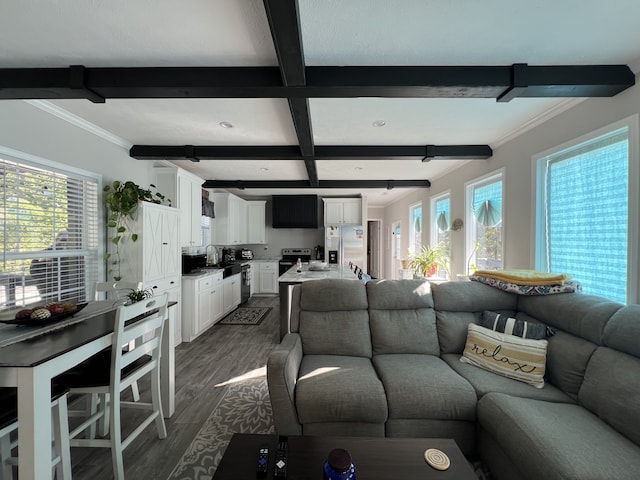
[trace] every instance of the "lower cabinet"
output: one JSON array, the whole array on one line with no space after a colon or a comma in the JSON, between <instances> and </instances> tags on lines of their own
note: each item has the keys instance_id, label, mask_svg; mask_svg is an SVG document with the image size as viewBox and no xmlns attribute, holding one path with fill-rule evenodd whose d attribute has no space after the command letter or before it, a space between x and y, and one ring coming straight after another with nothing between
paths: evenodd
<instances>
[{"instance_id":1,"label":"lower cabinet","mask_svg":"<svg viewBox=\"0 0 640 480\"><path fill-rule=\"evenodd\" d=\"M278 294L278 271L279 269L278 262L260 262L256 263L257 269L256 276L258 279L256 293L265 294L265 293L272 294Z\"/></svg>"},{"instance_id":2,"label":"lower cabinet","mask_svg":"<svg viewBox=\"0 0 640 480\"><path fill-rule=\"evenodd\" d=\"M223 284L222 271L207 275L195 277L183 277L182 286L182 341L190 342L222 318L224 313L223 306Z\"/></svg>"},{"instance_id":3,"label":"lower cabinet","mask_svg":"<svg viewBox=\"0 0 640 480\"><path fill-rule=\"evenodd\" d=\"M241 274L235 274L224 279L223 284L223 314L227 314L236 308L241 302Z\"/></svg>"}]
</instances>

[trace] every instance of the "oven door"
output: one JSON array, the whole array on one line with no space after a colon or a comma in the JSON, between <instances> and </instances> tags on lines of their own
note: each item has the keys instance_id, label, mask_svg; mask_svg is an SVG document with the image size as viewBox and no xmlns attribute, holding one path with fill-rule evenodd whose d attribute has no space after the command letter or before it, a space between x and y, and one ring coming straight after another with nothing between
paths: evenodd
<instances>
[{"instance_id":1,"label":"oven door","mask_svg":"<svg viewBox=\"0 0 640 480\"><path fill-rule=\"evenodd\" d=\"M295 261L287 260L283 260L279 261L279 276L283 275L285 273L296 263Z\"/></svg>"}]
</instances>

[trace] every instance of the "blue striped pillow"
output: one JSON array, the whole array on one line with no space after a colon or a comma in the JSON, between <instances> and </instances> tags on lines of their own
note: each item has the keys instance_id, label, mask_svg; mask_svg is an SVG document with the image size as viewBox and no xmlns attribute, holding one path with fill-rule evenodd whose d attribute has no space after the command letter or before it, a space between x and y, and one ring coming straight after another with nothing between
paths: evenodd
<instances>
[{"instance_id":1,"label":"blue striped pillow","mask_svg":"<svg viewBox=\"0 0 640 480\"><path fill-rule=\"evenodd\" d=\"M499 332L524 338L540 340L548 336L548 331L546 325L539 323L528 322L523 320L517 319L491 311L483 311L479 325L486 328Z\"/></svg>"}]
</instances>

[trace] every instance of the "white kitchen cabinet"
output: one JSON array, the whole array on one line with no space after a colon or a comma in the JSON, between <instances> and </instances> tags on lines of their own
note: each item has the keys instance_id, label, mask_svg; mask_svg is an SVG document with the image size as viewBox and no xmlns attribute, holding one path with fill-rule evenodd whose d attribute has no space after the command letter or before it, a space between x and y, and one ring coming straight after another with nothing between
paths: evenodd
<instances>
[{"instance_id":1,"label":"white kitchen cabinet","mask_svg":"<svg viewBox=\"0 0 640 480\"><path fill-rule=\"evenodd\" d=\"M258 262L258 288L256 293L263 293L278 294L278 275L279 269L278 262Z\"/></svg>"},{"instance_id":2,"label":"white kitchen cabinet","mask_svg":"<svg viewBox=\"0 0 640 480\"><path fill-rule=\"evenodd\" d=\"M230 193L213 193L213 199L215 206L216 217L212 223L212 243L218 245L238 245L247 243L247 208L246 201Z\"/></svg>"},{"instance_id":3,"label":"white kitchen cabinet","mask_svg":"<svg viewBox=\"0 0 640 480\"><path fill-rule=\"evenodd\" d=\"M135 219L129 222L128 229L119 245L120 257L120 273L123 280L142 281L144 288L154 288L155 292L160 293L180 285L181 261L179 241L179 211L175 208L142 201L135 214ZM136 241L131 240L134 233L138 236Z\"/></svg>"},{"instance_id":4,"label":"white kitchen cabinet","mask_svg":"<svg viewBox=\"0 0 640 480\"><path fill-rule=\"evenodd\" d=\"M184 277L182 296L183 300L182 313L182 340L186 342L191 342L218 321L223 315L223 284L222 271L218 271L213 273L201 276L193 277Z\"/></svg>"},{"instance_id":5,"label":"white kitchen cabinet","mask_svg":"<svg viewBox=\"0 0 640 480\"><path fill-rule=\"evenodd\" d=\"M362 225L362 202L360 198L323 198L324 208L324 226L337 225Z\"/></svg>"},{"instance_id":6,"label":"white kitchen cabinet","mask_svg":"<svg viewBox=\"0 0 640 480\"><path fill-rule=\"evenodd\" d=\"M204 180L183 169L168 167L155 168L155 184L159 192L172 201L172 205L180 210L180 247L186 247L198 246L202 244L201 222L202 210L202 186Z\"/></svg>"},{"instance_id":7,"label":"white kitchen cabinet","mask_svg":"<svg viewBox=\"0 0 640 480\"><path fill-rule=\"evenodd\" d=\"M227 314L236 308L241 303L241 274L236 274L223 279L223 314Z\"/></svg>"},{"instance_id":8,"label":"white kitchen cabinet","mask_svg":"<svg viewBox=\"0 0 640 480\"><path fill-rule=\"evenodd\" d=\"M266 201L246 201L247 211L247 244L262 244L266 243Z\"/></svg>"}]
</instances>

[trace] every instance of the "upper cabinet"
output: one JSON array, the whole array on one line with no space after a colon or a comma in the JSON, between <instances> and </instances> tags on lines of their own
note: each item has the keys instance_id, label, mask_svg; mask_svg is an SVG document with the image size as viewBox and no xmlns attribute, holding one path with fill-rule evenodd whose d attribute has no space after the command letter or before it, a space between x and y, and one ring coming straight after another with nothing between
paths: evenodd
<instances>
[{"instance_id":1,"label":"upper cabinet","mask_svg":"<svg viewBox=\"0 0 640 480\"><path fill-rule=\"evenodd\" d=\"M213 193L213 199L215 206L215 212L216 216L212 224L212 243L218 245L235 245L247 243L247 201L229 193Z\"/></svg>"},{"instance_id":2,"label":"upper cabinet","mask_svg":"<svg viewBox=\"0 0 640 480\"><path fill-rule=\"evenodd\" d=\"M168 167L154 168L156 175L155 183L157 190L173 201L173 205L180 210L180 247L186 247L202 245L201 221L202 209L202 186L204 180L183 169Z\"/></svg>"},{"instance_id":3,"label":"upper cabinet","mask_svg":"<svg viewBox=\"0 0 640 480\"><path fill-rule=\"evenodd\" d=\"M362 202L360 198L324 198L324 226L337 225L362 225Z\"/></svg>"},{"instance_id":4,"label":"upper cabinet","mask_svg":"<svg viewBox=\"0 0 640 480\"><path fill-rule=\"evenodd\" d=\"M266 201L246 201L247 211L247 244L262 244L266 243Z\"/></svg>"}]
</instances>

